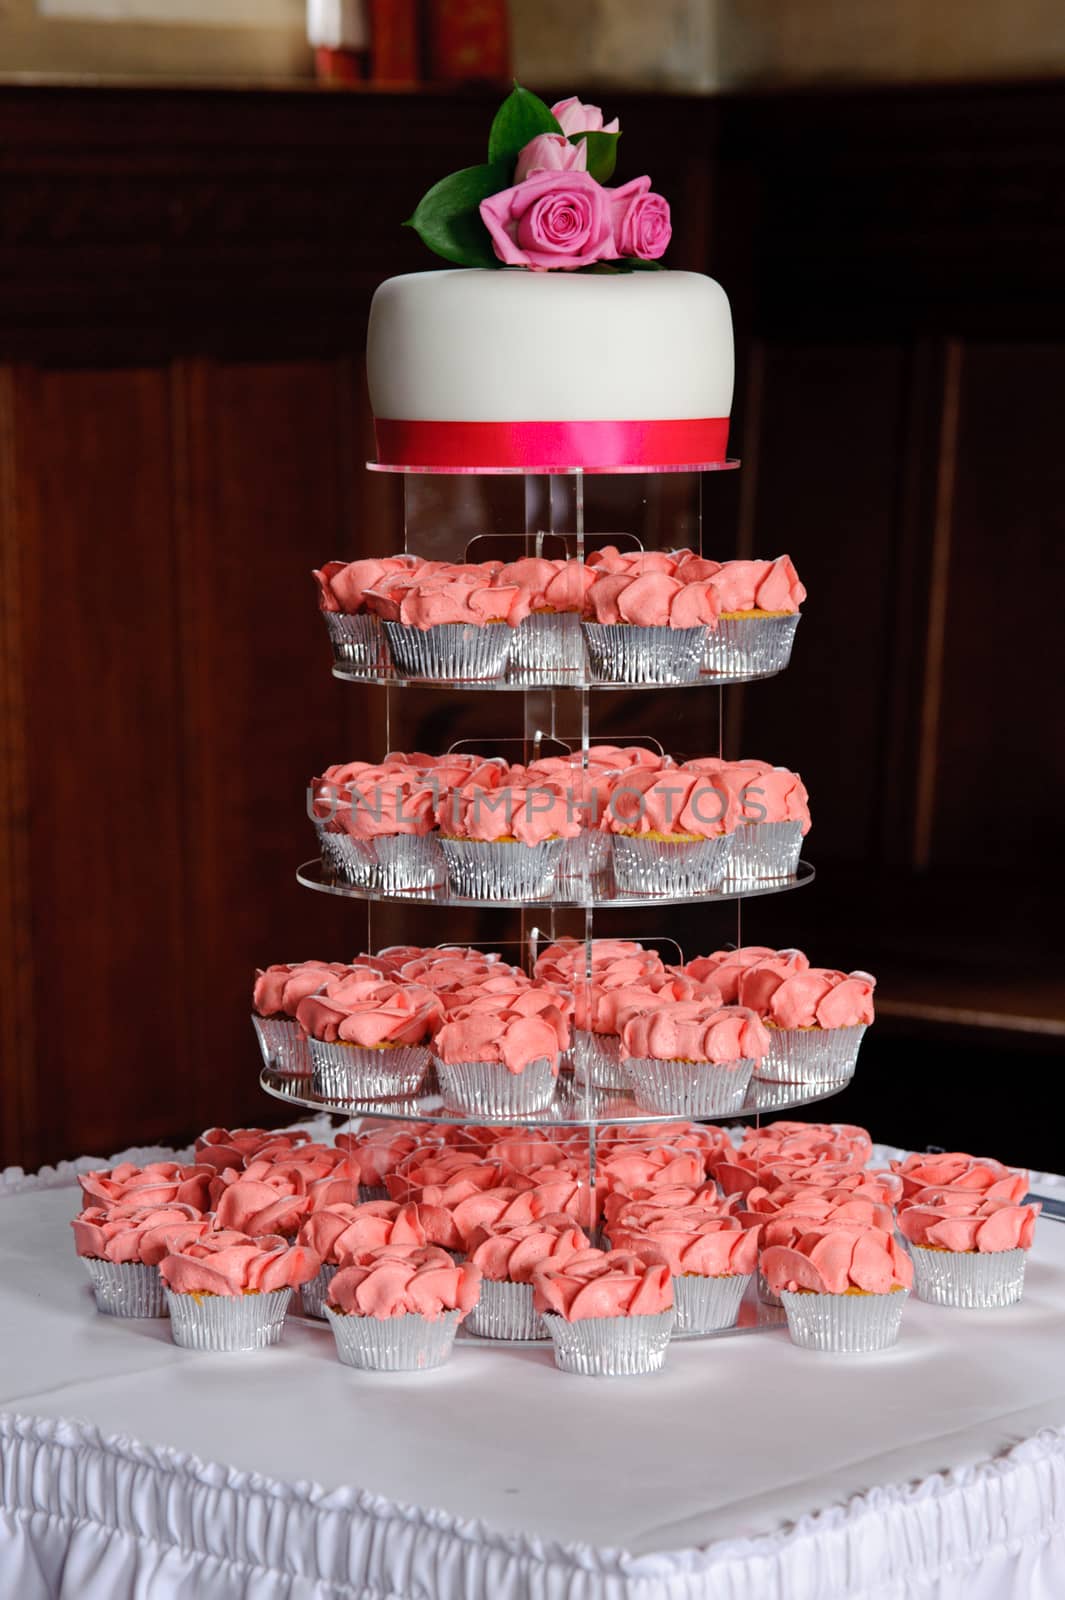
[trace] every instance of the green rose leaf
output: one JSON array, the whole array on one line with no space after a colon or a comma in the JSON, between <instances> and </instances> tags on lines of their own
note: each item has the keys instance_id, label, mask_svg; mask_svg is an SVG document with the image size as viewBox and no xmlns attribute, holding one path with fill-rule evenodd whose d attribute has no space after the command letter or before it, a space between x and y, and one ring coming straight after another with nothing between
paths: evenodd
<instances>
[{"instance_id":1,"label":"green rose leaf","mask_svg":"<svg viewBox=\"0 0 1065 1600\"><path fill-rule=\"evenodd\" d=\"M584 141L587 147L587 170L596 181L602 184L607 183L614 173L616 163L617 143L621 133L609 133L601 131L575 133L569 136L571 143L577 144Z\"/></svg>"},{"instance_id":2,"label":"green rose leaf","mask_svg":"<svg viewBox=\"0 0 1065 1600\"><path fill-rule=\"evenodd\" d=\"M481 200L511 186L511 163L496 161L460 170L449 175L431 187L423 197L406 225L413 227L427 247L445 259L462 266L497 268L502 266L492 247L490 236L479 214Z\"/></svg>"},{"instance_id":3,"label":"green rose leaf","mask_svg":"<svg viewBox=\"0 0 1065 1600\"><path fill-rule=\"evenodd\" d=\"M657 271L666 270L665 265L661 260L635 257L625 257L619 259L619 266L628 271Z\"/></svg>"},{"instance_id":4,"label":"green rose leaf","mask_svg":"<svg viewBox=\"0 0 1065 1600\"><path fill-rule=\"evenodd\" d=\"M514 88L497 112L490 131L488 153L489 163L508 162L512 169L521 150L532 138L545 133L562 134L561 126L548 107L538 96L523 88L515 81ZM509 186L510 178L508 174L508 183L499 187Z\"/></svg>"}]
</instances>

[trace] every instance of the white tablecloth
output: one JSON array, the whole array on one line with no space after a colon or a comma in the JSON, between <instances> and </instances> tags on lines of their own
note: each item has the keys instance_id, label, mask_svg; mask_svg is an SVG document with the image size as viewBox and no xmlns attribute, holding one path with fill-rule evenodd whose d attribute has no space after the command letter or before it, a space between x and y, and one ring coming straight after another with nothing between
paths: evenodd
<instances>
[{"instance_id":1,"label":"white tablecloth","mask_svg":"<svg viewBox=\"0 0 1065 1600\"><path fill-rule=\"evenodd\" d=\"M549 1351L459 1347L446 1369L417 1377L364 1375L337 1365L329 1331L291 1325L280 1349L250 1356L201 1356L174 1348L165 1324L98 1317L67 1224L77 1204L71 1189L15 1185L0 1202L0 1600L586 1600L1060 1600L1065 1593L1065 1225L1040 1221L1023 1305L998 1313L953 1312L909 1302L898 1348L879 1356L843 1359L800 1352L781 1332L672 1347L665 1372L649 1379L596 1382L556 1373Z\"/></svg>"}]
</instances>

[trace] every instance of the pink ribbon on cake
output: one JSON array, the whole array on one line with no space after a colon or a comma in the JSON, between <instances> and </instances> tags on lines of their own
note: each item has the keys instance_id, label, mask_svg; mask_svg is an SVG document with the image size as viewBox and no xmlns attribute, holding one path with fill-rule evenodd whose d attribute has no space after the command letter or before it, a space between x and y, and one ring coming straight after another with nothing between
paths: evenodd
<instances>
[{"instance_id":1,"label":"pink ribbon on cake","mask_svg":"<svg viewBox=\"0 0 1065 1600\"><path fill-rule=\"evenodd\" d=\"M604 470L715 465L726 460L729 418L689 418L634 421L467 422L375 418L378 464L413 469L555 471L575 467Z\"/></svg>"}]
</instances>

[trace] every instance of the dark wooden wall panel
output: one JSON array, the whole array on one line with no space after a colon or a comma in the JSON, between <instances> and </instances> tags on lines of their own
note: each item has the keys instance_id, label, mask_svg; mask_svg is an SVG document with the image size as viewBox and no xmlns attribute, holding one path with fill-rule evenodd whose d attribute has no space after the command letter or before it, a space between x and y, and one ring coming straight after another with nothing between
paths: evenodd
<instances>
[{"instance_id":1,"label":"dark wooden wall panel","mask_svg":"<svg viewBox=\"0 0 1065 1600\"><path fill-rule=\"evenodd\" d=\"M1065 343L1045 346L965 344L959 362L959 412L946 574L939 726L929 758L931 798L929 851L932 864L956 868L978 861L991 874L1017 870L1019 835L1031 841L1030 871L1052 872L1057 851L1039 847L1058 833L1065 796L1065 746L1062 742L1063 629L1055 599L1065 591L1065 454L1061 447L1061 404L1043 405L1040 399L1065 394Z\"/></svg>"},{"instance_id":2,"label":"dark wooden wall panel","mask_svg":"<svg viewBox=\"0 0 1065 1600\"><path fill-rule=\"evenodd\" d=\"M151 1141L182 1122L188 1057L185 941L180 892L185 859L181 815L181 706L174 592L175 563L170 394L167 373L161 369L75 372L23 369L15 390L15 468L23 549L20 633L26 689L28 804L26 834L32 877L33 993L38 1024L34 1045L40 1117L59 1150L121 1138Z\"/></svg>"}]
</instances>

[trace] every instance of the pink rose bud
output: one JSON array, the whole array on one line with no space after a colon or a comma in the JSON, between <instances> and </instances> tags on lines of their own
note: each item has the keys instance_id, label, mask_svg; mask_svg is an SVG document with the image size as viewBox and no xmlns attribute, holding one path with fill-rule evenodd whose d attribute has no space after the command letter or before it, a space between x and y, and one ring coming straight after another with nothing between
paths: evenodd
<instances>
[{"instance_id":1,"label":"pink rose bud","mask_svg":"<svg viewBox=\"0 0 1065 1600\"><path fill-rule=\"evenodd\" d=\"M496 255L506 265L544 270L553 268L573 269L615 256L607 192L585 171L546 171L481 201L480 214L489 232Z\"/></svg>"},{"instance_id":2,"label":"pink rose bud","mask_svg":"<svg viewBox=\"0 0 1065 1600\"><path fill-rule=\"evenodd\" d=\"M554 104L550 109L566 136L576 133L601 131L615 134L620 131L619 122L616 117L608 124L604 124L602 109L597 106L582 103L575 95Z\"/></svg>"},{"instance_id":3,"label":"pink rose bud","mask_svg":"<svg viewBox=\"0 0 1065 1600\"><path fill-rule=\"evenodd\" d=\"M615 248L619 257L636 257L642 259L658 259L665 251L671 239L670 207L662 196L650 191L650 177L643 176L615 189L607 190L611 215Z\"/></svg>"},{"instance_id":4,"label":"pink rose bud","mask_svg":"<svg viewBox=\"0 0 1065 1600\"><path fill-rule=\"evenodd\" d=\"M540 134L527 143L519 153L514 178L515 183L520 183L535 173L543 171L587 171L587 148L585 140L573 145L563 134Z\"/></svg>"}]
</instances>

